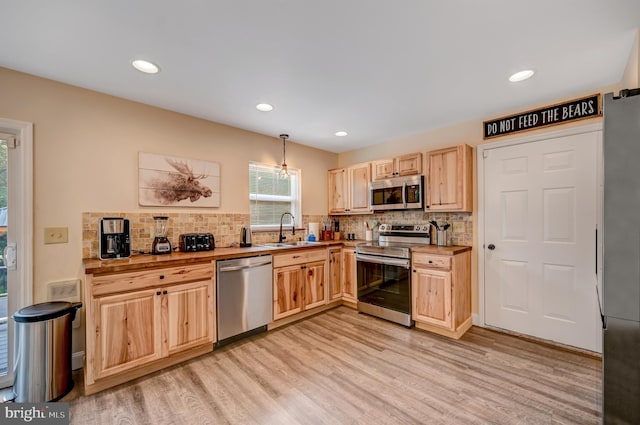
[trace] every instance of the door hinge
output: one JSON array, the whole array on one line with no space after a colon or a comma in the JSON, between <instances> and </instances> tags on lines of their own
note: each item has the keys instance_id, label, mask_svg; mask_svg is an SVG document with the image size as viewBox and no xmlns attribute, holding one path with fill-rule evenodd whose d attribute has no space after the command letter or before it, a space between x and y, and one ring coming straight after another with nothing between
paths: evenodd
<instances>
[{"instance_id":1,"label":"door hinge","mask_svg":"<svg viewBox=\"0 0 640 425\"><path fill-rule=\"evenodd\" d=\"M483 158L486 158L484 159L488 158L489 154L489 151L487 150L483 150Z\"/></svg>"}]
</instances>

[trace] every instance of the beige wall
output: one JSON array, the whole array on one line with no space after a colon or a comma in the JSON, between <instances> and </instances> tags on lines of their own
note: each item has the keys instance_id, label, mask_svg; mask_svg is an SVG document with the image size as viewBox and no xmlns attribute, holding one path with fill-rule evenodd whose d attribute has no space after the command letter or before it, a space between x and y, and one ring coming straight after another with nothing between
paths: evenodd
<instances>
[{"instance_id":1,"label":"beige wall","mask_svg":"<svg viewBox=\"0 0 640 425\"><path fill-rule=\"evenodd\" d=\"M636 31L636 35L634 43L629 56L628 62L624 71L621 82L621 88L628 88L628 89L640 87L640 31Z\"/></svg>"},{"instance_id":2,"label":"beige wall","mask_svg":"<svg viewBox=\"0 0 640 425\"><path fill-rule=\"evenodd\" d=\"M248 213L248 161L277 164L281 161L282 145L276 134L273 138L36 77L0 68L0 117L34 123L34 302L44 301L46 297L46 283L82 277L82 213L94 211L133 211L194 212L194 209L140 208L137 202L137 160L139 151L215 161L221 164L221 207L217 209L201 209L201 212ZM303 199L303 214L327 214L326 170L337 167L337 155L291 142L287 144L287 161L290 166L302 169ZM43 245L44 226L68 226L69 244Z\"/></svg>"}]
</instances>

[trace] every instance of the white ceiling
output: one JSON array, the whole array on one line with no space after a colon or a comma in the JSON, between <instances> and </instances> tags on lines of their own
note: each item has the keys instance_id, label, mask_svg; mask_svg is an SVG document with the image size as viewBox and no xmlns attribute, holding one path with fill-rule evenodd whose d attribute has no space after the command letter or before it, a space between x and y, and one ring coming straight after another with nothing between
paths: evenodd
<instances>
[{"instance_id":1,"label":"white ceiling","mask_svg":"<svg viewBox=\"0 0 640 425\"><path fill-rule=\"evenodd\" d=\"M285 132L296 142L335 152L348 151L472 119L485 119L620 82L640 21L640 0L485 0L187 0L179 2L174 0L0 0L0 66L36 75L272 136ZM161 73L150 77L133 69L129 64L135 57L150 60L161 66ZM537 70L536 76L522 84L508 83L507 76L526 67ZM255 110L256 103L268 102L276 106L269 114ZM333 133L345 129L350 135L339 139Z\"/></svg>"}]
</instances>

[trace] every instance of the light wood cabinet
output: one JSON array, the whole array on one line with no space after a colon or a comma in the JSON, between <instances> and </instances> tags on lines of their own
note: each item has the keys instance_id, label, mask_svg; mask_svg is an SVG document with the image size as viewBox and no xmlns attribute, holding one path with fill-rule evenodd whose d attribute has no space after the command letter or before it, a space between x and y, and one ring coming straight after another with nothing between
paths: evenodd
<instances>
[{"instance_id":1,"label":"light wood cabinet","mask_svg":"<svg viewBox=\"0 0 640 425\"><path fill-rule=\"evenodd\" d=\"M85 291L86 321L86 340L85 393L90 394L211 351L215 340L214 289L214 264L207 263L188 266L159 268L122 273L103 274L99 276L87 275Z\"/></svg>"},{"instance_id":2,"label":"light wood cabinet","mask_svg":"<svg viewBox=\"0 0 640 425\"><path fill-rule=\"evenodd\" d=\"M415 327L458 339L471 327L470 251L469 247L459 248L448 247L436 249L437 254L421 252L414 252L412 256L412 318L417 323Z\"/></svg>"},{"instance_id":3,"label":"light wood cabinet","mask_svg":"<svg viewBox=\"0 0 640 425\"><path fill-rule=\"evenodd\" d=\"M371 167L370 163L363 163L344 168L328 171L328 182L329 214L359 214L370 213L369 202L369 184L371 180Z\"/></svg>"},{"instance_id":4,"label":"light wood cabinet","mask_svg":"<svg viewBox=\"0 0 640 425\"><path fill-rule=\"evenodd\" d=\"M418 152L387 159L375 161L372 163L373 175L373 180L383 179L402 176L422 174L422 153Z\"/></svg>"},{"instance_id":5,"label":"light wood cabinet","mask_svg":"<svg viewBox=\"0 0 640 425\"><path fill-rule=\"evenodd\" d=\"M327 303L326 283L326 264L325 260L320 262L310 263L303 266L304 278L304 288L303 292L304 308L305 310L321 306Z\"/></svg>"},{"instance_id":6,"label":"light wood cabinet","mask_svg":"<svg viewBox=\"0 0 640 425\"><path fill-rule=\"evenodd\" d=\"M354 303L357 302L357 266L355 249L350 247L345 247L342 251L342 271L343 291L342 296L345 301L349 301Z\"/></svg>"},{"instance_id":7,"label":"light wood cabinet","mask_svg":"<svg viewBox=\"0 0 640 425\"><path fill-rule=\"evenodd\" d=\"M342 287L342 248L329 248L328 252L329 260L329 292L328 296L330 301L341 299L343 290Z\"/></svg>"},{"instance_id":8,"label":"light wood cabinet","mask_svg":"<svg viewBox=\"0 0 640 425\"><path fill-rule=\"evenodd\" d=\"M169 355L186 350L198 345L213 342L215 330L212 325L214 321L214 309L211 307L215 304L212 281L201 281L180 285L172 286L163 291L162 308L163 314L166 318L166 343L162 345L167 348L164 353Z\"/></svg>"},{"instance_id":9,"label":"light wood cabinet","mask_svg":"<svg viewBox=\"0 0 640 425\"><path fill-rule=\"evenodd\" d=\"M318 249L277 255L273 257L274 270L273 305L273 315L274 321L280 319L326 304L328 300L328 291L327 278L328 274L327 249Z\"/></svg>"},{"instance_id":10,"label":"light wood cabinet","mask_svg":"<svg viewBox=\"0 0 640 425\"><path fill-rule=\"evenodd\" d=\"M94 370L95 378L100 379L158 359L162 356L161 323L161 297L156 294L156 290L151 289L102 297L93 300L95 314L93 320L96 331L96 343L94 347L96 363Z\"/></svg>"},{"instance_id":11,"label":"light wood cabinet","mask_svg":"<svg viewBox=\"0 0 640 425\"><path fill-rule=\"evenodd\" d=\"M304 283L304 277L301 266L295 265L274 269L274 307L273 312L274 320L280 319L300 312L302 311L302 290Z\"/></svg>"},{"instance_id":12,"label":"light wood cabinet","mask_svg":"<svg viewBox=\"0 0 640 425\"><path fill-rule=\"evenodd\" d=\"M472 167L473 147L466 145L460 145L449 148L426 152L427 173L426 194L426 211L472 211L473 206L472 193Z\"/></svg>"}]
</instances>

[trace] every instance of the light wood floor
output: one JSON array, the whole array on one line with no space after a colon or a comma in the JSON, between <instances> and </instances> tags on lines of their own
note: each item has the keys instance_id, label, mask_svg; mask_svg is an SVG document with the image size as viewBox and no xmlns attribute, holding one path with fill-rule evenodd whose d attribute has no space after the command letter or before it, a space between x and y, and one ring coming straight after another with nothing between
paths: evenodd
<instances>
[{"instance_id":1,"label":"light wood floor","mask_svg":"<svg viewBox=\"0 0 640 425\"><path fill-rule=\"evenodd\" d=\"M473 326L458 342L417 330L412 330L341 307L286 327L243 340L181 365L91 396L79 396L77 389L62 400L70 402L72 424L461 424L596 424L600 423L601 383L601 361Z\"/></svg>"}]
</instances>

